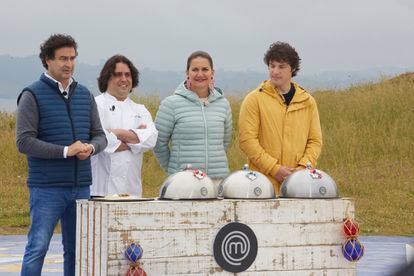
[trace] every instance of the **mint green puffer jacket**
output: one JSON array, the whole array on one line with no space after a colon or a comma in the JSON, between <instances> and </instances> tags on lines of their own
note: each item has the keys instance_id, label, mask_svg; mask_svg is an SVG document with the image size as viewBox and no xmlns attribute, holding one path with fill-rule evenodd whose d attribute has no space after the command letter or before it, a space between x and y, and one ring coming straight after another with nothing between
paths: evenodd
<instances>
[{"instance_id":1,"label":"mint green puffer jacket","mask_svg":"<svg viewBox=\"0 0 414 276\"><path fill-rule=\"evenodd\" d=\"M228 101L223 96L221 91L215 89L209 96L207 105L201 103L194 92L187 90L183 82L179 85L174 94L166 98L162 101L156 116L155 123L158 133L158 139L155 147L154 152L161 166L169 175L182 170L187 164L191 164L193 168L197 168L203 170L211 178L223 178L227 176L229 172L226 151L231 141L232 129L232 120L231 109Z\"/></svg>"}]
</instances>

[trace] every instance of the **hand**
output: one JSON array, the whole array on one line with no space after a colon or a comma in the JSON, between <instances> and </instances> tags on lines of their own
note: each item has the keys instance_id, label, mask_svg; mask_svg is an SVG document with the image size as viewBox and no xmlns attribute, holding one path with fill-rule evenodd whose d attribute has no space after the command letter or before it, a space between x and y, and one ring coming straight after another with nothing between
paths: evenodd
<instances>
[{"instance_id":1,"label":"hand","mask_svg":"<svg viewBox=\"0 0 414 276\"><path fill-rule=\"evenodd\" d=\"M77 154L76 155L78 159L83 160L87 159L92 153L93 147L89 144L83 144L84 148L83 146L83 151L82 151Z\"/></svg>"},{"instance_id":2,"label":"hand","mask_svg":"<svg viewBox=\"0 0 414 276\"><path fill-rule=\"evenodd\" d=\"M281 166L279 170L274 177L279 183L282 183L294 170L294 168L283 166Z\"/></svg>"},{"instance_id":3,"label":"hand","mask_svg":"<svg viewBox=\"0 0 414 276\"><path fill-rule=\"evenodd\" d=\"M85 149L85 147L83 143L78 140L78 141L75 142L68 147L67 156L68 157L70 157L76 155L80 152L84 151Z\"/></svg>"},{"instance_id":4,"label":"hand","mask_svg":"<svg viewBox=\"0 0 414 276\"><path fill-rule=\"evenodd\" d=\"M110 128L106 130L111 133L112 133L116 136L118 137L119 133L118 129L114 129Z\"/></svg>"},{"instance_id":5,"label":"hand","mask_svg":"<svg viewBox=\"0 0 414 276\"><path fill-rule=\"evenodd\" d=\"M300 165L298 165L295 169L295 171L306 169L306 166Z\"/></svg>"},{"instance_id":6,"label":"hand","mask_svg":"<svg viewBox=\"0 0 414 276\"><path fill-rule=\"evenodd\" d=\"M115 152L119 152L123 151L128 150L130 149L128 145L126 143L122 142L121 142L120 146L115 150Z\"/></svg>"},{"instance_id":7,"label":"hand","mask_svg":"<svg viewBox=\"0 0 414 276\"><path fill-rule=\"evenodd\" d=\"M138 137L136 133L132 130L120 129L108 129L106 130L114 134L117 138L119 140L124 143L128 144L128 143L132 144L136 144L140 142ZM140 125L141 128L145 128L146 127L145 123L144 125Z\"/></svg>"},{"instance_id":8,"label":"hand","mask_svg":"<svg viewBox=\"0 0 414 276\"><path fill-rule=\"evenodd\" d=\"M139 129L146 129L147 127L148 126L144 123L143 123L139 125L138 128Z\"/></svg>"}]
</instances>

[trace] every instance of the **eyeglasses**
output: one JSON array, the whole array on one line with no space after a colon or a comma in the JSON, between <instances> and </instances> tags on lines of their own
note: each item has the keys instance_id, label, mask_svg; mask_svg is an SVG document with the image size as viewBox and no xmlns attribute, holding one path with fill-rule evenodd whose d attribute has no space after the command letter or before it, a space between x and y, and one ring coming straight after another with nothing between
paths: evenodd
<instances>
[{"instance_id":1,"label":"eyeglasses","mask_svg":"<svg viewBox=\"0 0 414 276\"><path fill-rule=\"evenodd\" d=\"M129 72L113 72L113 76L119 78L121 78L123 75L126 79L127 78L131 77L131 73Z\"/></svg>"}]
</instances>

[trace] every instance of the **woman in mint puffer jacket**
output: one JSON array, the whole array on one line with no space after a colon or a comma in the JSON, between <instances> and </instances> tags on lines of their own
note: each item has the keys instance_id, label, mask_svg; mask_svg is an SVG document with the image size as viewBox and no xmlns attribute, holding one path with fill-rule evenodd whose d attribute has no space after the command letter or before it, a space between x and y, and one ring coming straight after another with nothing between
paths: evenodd
<instances>
[{"instance_id":1,"label":"woman in mint puffer jacket","mask_svg":"<svg viewBox=\"0 0 414 276\"><path fill-rule=\"evenodd\" d=\"M169 175L182 170L189 164L203 171L217 183L229 174L226 152L231 140L232 128L232 118L230 105L220 89L214 87L214 72L212 58L207 52L198 51L191 54L187 61L186 80L178 86L173 95L166 98L162 101L156 116L155 123L158 133L158 140L154 152L161 166Z\"/></svg>"}]
</instances>

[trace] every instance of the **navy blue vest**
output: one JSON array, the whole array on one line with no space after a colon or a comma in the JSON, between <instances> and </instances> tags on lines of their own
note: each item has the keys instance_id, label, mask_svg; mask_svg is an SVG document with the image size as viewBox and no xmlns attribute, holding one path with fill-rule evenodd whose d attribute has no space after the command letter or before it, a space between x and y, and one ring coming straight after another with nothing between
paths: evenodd
<instances>
[{"instance_id":1,"label":"navy blue vest","mask_svg":"<svg viewBox=\"0 0 414 276\"><path fill-rule=\"evenodd\" d=\"M62 95L56 83L42 74L40 80L23 89L32 93L36 101L39 114L38 139L46 142L64 146L68 146L78 140L85 143L90 142L90 132L91 120L90 116L92 104L91 95L87 88L74 82L71 85L68 100ZM74 157L63 158L63 151L61 159L45 159L28 156L29 173L27 182L29 186L49 187L54 186L86 186L91 185L91 172L90 157L85 160L80 160Z\"/></svg>"}]
</instances>

